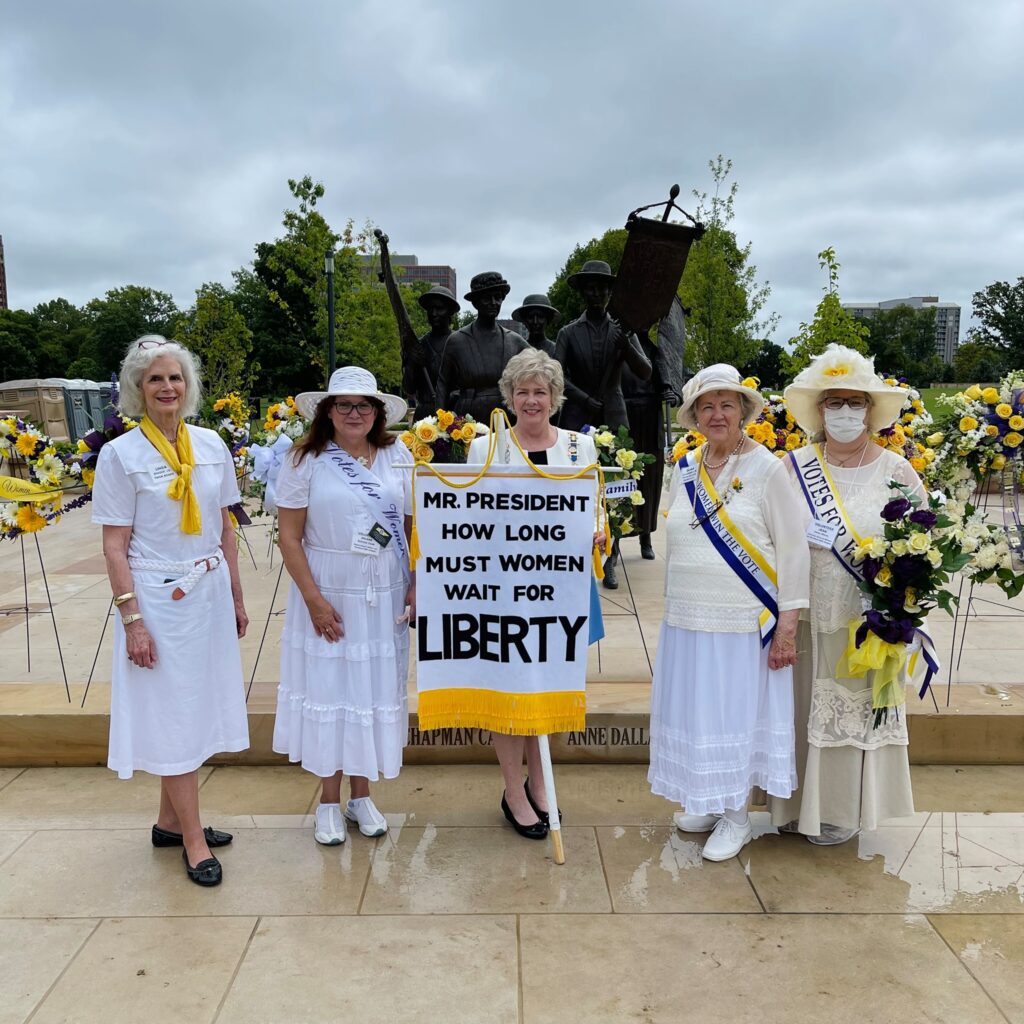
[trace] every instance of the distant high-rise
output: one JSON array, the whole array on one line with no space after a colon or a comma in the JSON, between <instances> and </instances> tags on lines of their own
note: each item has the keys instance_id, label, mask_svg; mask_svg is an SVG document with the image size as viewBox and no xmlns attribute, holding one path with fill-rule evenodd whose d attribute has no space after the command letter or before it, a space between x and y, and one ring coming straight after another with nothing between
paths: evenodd
<instances>
[{"instance_id":1,"label":"distant high-rise","mask_svg":"<svg viewBox=\"0 0 1024 1024\"><path fill-rule=\"evenodd\" d=\"M457 295L456 272L452 267L445 265L420 265L417 256L411 254L403 255L391 253L390 258L391 263L396 272L396 277L400 284L412 284L418 282L423 282L448 288L452 293ZM374 280L379 267L379 257L361 254L359 258L362 272L368 276L372 275Z\"/></svg>"},{"instance_id":2,"label":"distant high-rise","mask_svg":"<svg viewBox=\"0 0 1024 1024\"><path fill-rule=\"evenodd\" d=\"M946 363L953 363L959 344L959 336L961 309L959 304L948 302L939 302L938 296L913 296L911 297L873 302L843 303L843 308L856 317L871 318L880 310L889 310L904 306L926 311L932 308L935 312L935 345L937 354Z\"/></svg>"},{"instance_id":3,"label":"distant high-rise","mask_svg":"<svg viewBox=\"0 0 1024 1024\"><path fill-rule=\"evenodd\" d=\"M2 234L0 236L0 309L8 309L8 302L4 255Z\"/></svg>"}]
</instances>

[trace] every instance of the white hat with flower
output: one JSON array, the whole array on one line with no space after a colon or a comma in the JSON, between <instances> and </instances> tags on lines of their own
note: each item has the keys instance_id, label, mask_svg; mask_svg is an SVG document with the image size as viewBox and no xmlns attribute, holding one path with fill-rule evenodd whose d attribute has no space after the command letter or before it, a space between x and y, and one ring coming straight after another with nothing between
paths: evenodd
<instances>
[{"instance_id":1,"label":"white hat with flower","mask_svg":"<svg viewBox=\"0 0 1024 1024\"><path fill-rule=\"evenodd\" d=\"M312 420L321 401L328 396L365 396L375 399L384 405L387 425L394 424L404 417L408 409L408 403L399 396L380 392L374 375L363 367L347 366L336 369L329 379L327 391L305 392L296 396L295 403L301 415L307 420Z\"/></svg>"},{"instance_id":2,"label":"white hat with flower","mask_svg":"<svg viewBox=\"0 0 1024 1024\"><path fill-rule=\"evenodd\" d=\"M693 376L684 387L682 402L677 414L678 422L687 429L696 430L697 424L694 412L695 403L700 396L712 391L727 390L737 392L748 400L746 404L746 413L740 425L744 426L757 419L764 407L764 398L756 389L744 383L738 370L733 365L721 363L706 367Z\"/></svg>"},{"instance_id":3,"label":"white hat with flower","mask_svg":"<svg viewBox=\"0 0 1024 1024\"><path fill-rule=\"evenodd\" d=\"M908 394L904 389L886 384L876 373L873 360L850 348L832 343L804 369L784 391L784 398L787 408L804 432L812 436L823 430L823 422L820 404L825 392L832 390L863 391L870 399L867 417L867 430L873 434L892 425L899 416Z\"/></svg>"}]
</instances>

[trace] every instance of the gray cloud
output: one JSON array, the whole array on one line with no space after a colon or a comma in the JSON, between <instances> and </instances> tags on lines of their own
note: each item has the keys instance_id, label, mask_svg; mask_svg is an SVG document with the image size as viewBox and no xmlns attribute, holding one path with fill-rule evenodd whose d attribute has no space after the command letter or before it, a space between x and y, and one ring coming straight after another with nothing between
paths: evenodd
<instances>
[{"instance_id":1,"label":"gray cloud","mask_svg":"<svg viewBox=\"0 0 1024 1024\"><path fill-rule=\"evenodd\" d=\"M720 152L732 158L739 189L735 227L773 291L770 308L780 313L779 341L812 315L823 283L814 254L829 244L840 253L843 297L862 300L931 292L969 306L970 294L991 281L1021 274L1024 142L1018 123L1024 77L1018 53L1024 10L1015 2L825 5L799 0L785 4L602 3L334 2L312 0L301 7L272 3L180 2L160 6L113 2L91 7L56 0L48 5L8 5L0 46L0 216L12 303L26 307L59 294L80 302L129 281L170 290L183 305L203 280L225 280L279 229L287 178L309 173L327 185L324 212L337 227L349 217L381 223L399 250L456 266L463 284L478 269L500 268L513 283L512 299L547 287L575 244L622 223L630 208L662 197L671 183L708 188L707 160Z\"/></svg>"}]
</instances>

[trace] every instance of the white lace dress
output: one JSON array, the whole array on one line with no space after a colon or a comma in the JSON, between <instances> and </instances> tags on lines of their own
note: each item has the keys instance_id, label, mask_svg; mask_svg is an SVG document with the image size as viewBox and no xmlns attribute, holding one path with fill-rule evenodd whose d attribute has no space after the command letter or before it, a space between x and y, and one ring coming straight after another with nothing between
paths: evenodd
<instances>
[{"instance_id":1,"label":"white lace dress","mask_svg":"<svg viewBox=\"0 0 1024 1024\"><path fill-rule=\"evenodd\" d=\"M665 609L652 685L650 784L653 792L680 803L691 813L714 813L746 807L751 788L756 785L777 796L788 797L796 785L793 715L792 669L769 670L767 646L762 648L758 622L762 607L719 555L702 528L691 528L694 512L676 467L671 481L667 525L668 566L666 576ZM808 607L808 557L797 497L779 460L760 447L732 459L717 479L723 491L738 476L743 487L731 495L727 514L779 573L779 610Z\"/></svg>"},{"instance_id":2,"label":"white lace dress","mask_svg":"<svg viewBox=\"0 0 1024 1024\"><path fill-rule=\"evenodd\" d=\"M330 777L338 771L375 780L398 776L408 732L407 687L409 652L408 623L395 621L403 616L408 579L394 541L378 554L368 555L352 551L353 539L373 526L369 507L329 464L327 451L322 456L307 456L298 467L286 456L277 482L277 503L280 508L307 508L303 545L312 575L321 593L341 615L345 636L334 644L316 635L305 603L294 582L290 588L281 645L281 671L272 748L320 778ZM402 442L378 450L369 472L380 482L382 494L411 516L411 473L393 464L413 462Z\"/></svg>"},{"instance_id":3,"label":"white lace dress","mask_svg":"<svg viewBox=\"0 0 1024 1024\"><path fill-rule=\"evenodd\" d=\"M816 836L825 822L843 828L875 829L884 820L913 814L906 717L904 710L874 730L871 706L871 678L837 678L835 668L847 646L849 621L862 616L861 591L829 549L811 546L811 607L800 623L795 683L797 762L801 788L788 799L769 801L775 826L798 820L800 832ZM878 535L882 527L881 510L896 494L887 484L893 478L923 497L924 492L917 474L903 457L881 449L877 460L858 468L829 467L843 503L860 536ZM800 463L812 456L810 448L796 452ZM811 517L804 506L805 523Z\"/></svg>"}]
</instances>

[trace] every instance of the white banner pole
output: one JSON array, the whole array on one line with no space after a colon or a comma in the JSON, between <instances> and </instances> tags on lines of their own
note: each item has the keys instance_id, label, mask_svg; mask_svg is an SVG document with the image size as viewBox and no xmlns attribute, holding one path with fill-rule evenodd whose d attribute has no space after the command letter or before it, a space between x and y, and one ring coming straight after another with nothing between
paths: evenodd
<instances>
[{"instance_id":1,"label":"white banner pole","mask_svg":"<svg viewBox=\"0 0 1024 1024\"><path fill-rule=\"evenodd\" d=\"M537 736L548 809L549 823L549 833L552 843L554 862L559 865L565 864L565 855L562 841L557 799L550 751L549 738L546 734Z\"/></svg>"}]
</instances>

